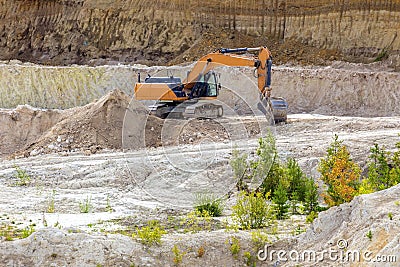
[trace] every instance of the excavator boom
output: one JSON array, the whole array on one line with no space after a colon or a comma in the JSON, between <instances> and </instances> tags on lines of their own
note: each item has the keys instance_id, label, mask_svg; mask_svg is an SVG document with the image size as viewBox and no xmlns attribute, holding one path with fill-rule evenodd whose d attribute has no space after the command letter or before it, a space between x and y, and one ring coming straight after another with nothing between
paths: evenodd
<instances>
[{"instance_id":1,"label":"excavator boom","mask_svg":"<svg viewBox=\"0 0 400 267\"><path fill-rule=\"evenodd\" d=\"M257 71L258 83L258 88L262 94L268 97L270 96L272 56L270 51L265 47L258 48L253 48L221 49L216 52L208 54L199 59L189 74L186 82L190 84L197 80L199 76L210 71L219 66L242 66L255 67ZM240 55L235 53L253 52L258 51L258 56Z\"/></svg>"}]
</instances>

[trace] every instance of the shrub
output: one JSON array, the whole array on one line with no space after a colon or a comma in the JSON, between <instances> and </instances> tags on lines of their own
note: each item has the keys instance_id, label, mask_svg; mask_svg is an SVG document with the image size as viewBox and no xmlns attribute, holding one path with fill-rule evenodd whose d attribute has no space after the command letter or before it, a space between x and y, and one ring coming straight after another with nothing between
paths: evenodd
<instances>
[{"instance_id":1,"label":"shrub","mask_svg":"<svg viewBox=\"0 0 400 267\"><path fill-rule=\"evenodd\" d=\"M31 178L27 173L25 170L21 169L18 165L14 165L14 170L15 168L16 172L15 176L18 180L16 184L18 186L26 186L30 183L31 179Z\"/></svg>"},{"instance_id":2,"label":"shrub","mask_svg":"<svg viewBox=\"0 0 400 267\"><path fill-rule=\"evenodd\" d=\"M136 234L131 235L134 238L139 238L139 241L143 244L149 246L156 244L161 244L161 239L162 235L166 234L166 231L162 228L157 220L152 220L147 223L147 226L145 226L139 229L137 229Z\"/></svg>"},{"instance_id":3,"label":"shrub","mask_svg":"<svg viewBox=\"0 0 400 267\"><path fill-rule=\"evenodd\" d=\"M327 156L321 160L318 170L321 174L322 179L328 187L327 192L324 196L325 202L330 206L338 205L352 200L357 193L361 170L357 164L353 162L345 145L342 144L342 141L339 141L337 135L335 135L334 139L327 151Z\"/></svg>"},{"instance_id":4,"label":"shrub","mask_svg":"<svg viewBox=\"0 0 400 267\"><path fill-rule=\"evenodd\" d=\"M181 252L177 245L175 244L172 249L173 255L174 255L173 260L174 264L176 265L180 265L182 263L183 257L186 253L187 252Z\"/></svg>"},{"instance_id":5,"label":"shrub","mask_svg":"<svg viewBox=\"0 0 400 267\"><path fill-rule=\"evenodd\" d=\"M247 251L243 253L243 257L245 258L245 262L246 266L256 266L256 260L254 256L248 251Z\"/></svg>"},{"instance_id":6,"label":"shrub","mask_svg":"<svg viewBox=\"0 0 400 267\"><path fill-rule=\"evenodd\" d=\"M288 186L288 182L286 178L287 177L286 172L285 166L281 164L278 159L275 159L275 160L271 167L269 171L265 176L261 185L261 190L265 196L269 191L273 195L279 184L283 184L286 189Z\"/></svg>"},{"instance_id":7,"label":"shrub","mask_svg":"<svg viewBox=\"0 0 400 267\"><path fill-rule=\"evenodd\" d=\"M230 241L229 240L231 254L232 254L234 258L237 258L239 254L241 248L240 245L239 239L235 237L232 237Z\"/></svg>"},{"instance_id":8,"label":"shrub","mask_svg":"<svg viewBox=\"0 0 400 267\"><path fill-rule=\"evenodd\" d=\"M279 160L277 152L275 139L271 132L264 138L260 138L258 146L256 152L258 159L251 163L251 167L253 171L252 179L262 182L260 188L265 196L269 192L273 193L276 188L281 180L285 177L284 170Z\"/></svg>"},{"instance_id":9,"label":"shrub","mask_svg":"<svg viewBox=\"0 0 400 267\"><path fill-rule=\"evenodd\" d=\"M274 136L269 132L267 136L258 140L258 147L256 151L257 157L253 160L248 160L247 154L240 154L238 150L233 150L230 164L233 170L234 177L237 181L237 188L240 192L242 190L249 191L249 187L246 181L257 185L265 193L270 191L269 185L273 188L276 183L276 175L275 170L279 169L279 163Z\"/></svg>"},{"instance_id":10,"label":"shrub","mask_svg":"<svg viewBox=\"0 0 400 267\"><path fill-rule=\"evenodd\" d=\"M254 249L257 251L263 248L264 248L265 244L267 243L271 243L271 242L268 237L268 234L258 229L259 230L252 231L251 234L251 239Z\"/></svg>"},{"instance_id":11,"label":"shrub","mask_svg":"<svg viewBox=\"0 0 400 267\"><path fill-rule=\"evenodd\" d=\"M256 193L246 194L245 192L241 192L238 197L236 204L232 207L233 217L233 221L238 224L240 228L245 229L254 229L263 227L269 225L274 216L273 210L271 206L260 192ZM266 197L269 198L269 192Z\"/></svg>"},{"instance_id":12,"label":"shrub","mask_svg":"<svg viewBox=\"0 0 400 267\"><path fill-rule=\"evenodd\" d=\"M360 195L365 194L369 194L375 192L374 188L368 178L366 178L362 180L359 186L357 194Z\"/></svg>"},{"instance_id":13,"label":"shrub","mask_svg":"<svg viewBox=\"0 0 400 267\"><path fill-rule=\"evenodd\" d=\"M33 224L31 225L30 225L26 227L23 230L22 228L21 238L26 238L30 236L31 234L35 232L35 229Z\"/></svg>"},{"instance_id":14,"label":"shrub","mask_svg":"<svg viewBox=\"0 0 400 267\"><path fill-rule=\"evenodd\" d=\"M212 195L208 194L197 194L196 196L195 203L195 207L194 205L195 210L199 212L200 215L207 214L208 216L215 217L221 216L223 211L223 205L222 200ZM206 211L207 213L204 212Z\"/></svg>"},{"instance_id":15,"label":"shrub","mask_svg":"<svg viewBox=\"0 0 400 267\"><path fill-rule=\"evenodd\" d=\"M306 217L306 223L311 223L315 220L314 219L318 217L318 213L315 211L311 211Z\"/></svg>"},{"instance_id":16,"label":"shrub","mask_svg":"<svg viewBox=\"0 0 400 267\"><path fill-rule=\"evenodd\" d=\"M209 215L207 210L203 210L202 213L196 210L190 212L180 220L180 225L184 228L184 232L196 233L202 230L211 230L212 228L212 217L210 216Z\"/></svg>"},{"instance_id":17,"label":"shrub","mask_svg":"<svg viewBox=\"0 0 400 267\"><path fill-rule=\"evenodd\" d=\"M83 213L88 213L92 210L91 197L87 196L86 200L82 202L81 201L79 205L80 209L80 212Z\"/></svg>"},{"instance_id":18,"label":"shrub","mask_svg":"<svg viewBox=\"0 0 400 267\"><path fill-rule=\"evenodd\" d=\"M369 230L366 235L367 238L371 241L373 236L372 232L373 231Z\"/></svg>"},{"instance_id":19,"label":"shrub","mask_svg":"<svg viewBox=\"0 0 400 267\"><path fill-rule=\"evenodd\" d=\"M204 256L205 252L205 250L203 246L200 246L197 251L197 257L201 258L202 257Z\"/></svg>"},{"instance_id":20,"label":"shrub","mask_svg":"<svg viewBox=\"0 0 400 267\"><path fill-rule=\"evenodd\" d=\"M55 196L56 192L54 189L51 194L48 197L48 205L46 211L49 213L54 213L55 211Z\"/></svg>"}]
</instances>

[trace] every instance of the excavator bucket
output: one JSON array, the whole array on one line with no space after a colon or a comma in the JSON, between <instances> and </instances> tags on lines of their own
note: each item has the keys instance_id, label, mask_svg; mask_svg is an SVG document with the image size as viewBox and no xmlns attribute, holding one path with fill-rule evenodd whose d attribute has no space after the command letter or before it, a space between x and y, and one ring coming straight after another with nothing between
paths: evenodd
<instances>
[{"instance_id":1,"label":"excavator bucket","mask_svg":"<svg viewBox=\"0 0 400 267\"><path fill-rule=\"evenodd\" d=\"M284 98L280 97L270 97L269 102L270 107L272 111L275 123L283 122L287 122L287 118L288 104Z\"/></svg>"}]
</instances>

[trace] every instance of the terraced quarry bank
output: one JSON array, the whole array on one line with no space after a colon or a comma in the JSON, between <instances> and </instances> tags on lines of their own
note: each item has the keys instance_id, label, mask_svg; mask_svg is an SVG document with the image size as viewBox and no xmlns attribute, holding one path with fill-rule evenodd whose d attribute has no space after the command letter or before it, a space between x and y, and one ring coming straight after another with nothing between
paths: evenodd
<instances>
[{"instance_id":1,"label":"terraced quarry bank","mask_svg":"<svg viewBox=\"0 0 400 267\"><path fill-rule=\"evenodd\" d=\"M354 0L348 1L338 1L319 0L297 1L280 0L272 1L256 0L250 1L188 1L180 0L168 1L164 0L154 1L130 0L113 1L77 0L66 1L56 0L46 1L34 0L24 1L2 0L0 4L0 28L2 32L0 39L0 59L15 59L48 64L61 64L82 63L103 64L107 62L140 62L163 65L170 61L181 62L186 59L193 60L217 47L251 47L266 44L276 56L277 62L298 61L316 63L315 58L331 59L337 57L368 60L381 56L393 56L393 64L397 66L400 47L400 40L398 36L398 26L400 22L400 4L399 0L369 1ZM315 52L306 45L316 48Z\"/></svg>"}]
</instances>

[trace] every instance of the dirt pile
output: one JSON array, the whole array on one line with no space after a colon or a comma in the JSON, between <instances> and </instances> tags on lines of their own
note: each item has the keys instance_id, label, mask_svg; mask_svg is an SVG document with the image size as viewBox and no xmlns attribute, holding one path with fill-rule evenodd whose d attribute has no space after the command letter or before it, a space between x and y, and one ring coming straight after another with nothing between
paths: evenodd
<instances>
[{"instance_id":1,"label":"dirt pile","mask_svg":"<svg viewBox=\"0 0 400 267\"><path fill-rule=\"evenodd\" d=\"M26 105L22 105L14 109L0 109L0 153L0 157L7 155L23 148L25 145L33 142L59 121L63 116L63 112L60 110L54 110L36 109Z\"/></svg>"},{"instance_id":2,"label":"dirt pile","mask_svg":"<svg viewBox=\"0 0 400 267\"><path fill-rule=\"evenodd\" d=\"M5 126L5 130L2 129L2 143L5 148L1 150L3 155L12 153L18 151L15 156L24 156L35 155L54 152L66 152L83 151L87 153L94 153L99 150L104 149L121 149L122 128L125 112L131 99L128 95L119 90L115 90L110 92L97 101L91 103L82 107L78 107L66 110L40 110L25 106L20 107L14 110L5 110L1 113Z\"/></svg>"},{"instance_id":3,"label":"dirt pile","mask_svg":"<svg viewBox=\"0 0 400 267\"><path fill-rule=\"evenodd\" d=\"M97 101L82 107L73 108L62 112L62 116L59 121L47 129L48 131L25 147L22 151L16 153L19 155L24 155L24 156L55 152L66 152L83 151L87 153L94 153L99 150L104 149L121 149L121 130L126 109L131 99L124 93L118 90L115 90L110 92ZM16 132L20 129L14 129Z\"/></svg>"}]
</instances>

